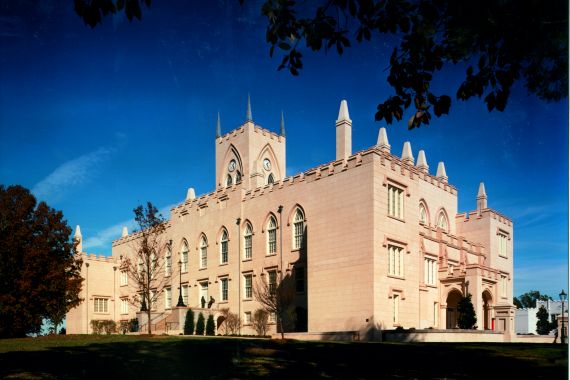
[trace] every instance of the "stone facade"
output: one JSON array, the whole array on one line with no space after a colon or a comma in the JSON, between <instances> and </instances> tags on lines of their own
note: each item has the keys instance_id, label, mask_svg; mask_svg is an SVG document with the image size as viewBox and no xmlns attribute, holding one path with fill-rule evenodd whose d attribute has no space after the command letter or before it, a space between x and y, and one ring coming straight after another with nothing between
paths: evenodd
<instances>
[{"instance_id":1,"label":"stone facade","mask_svg":"<svg viewBox=\"0 0 570 380\"><path fill-rule=\"evenodd\" d=\"M172 253L165 288L159 293L153 320L157 327L176 332L181 329L186 308L176 308L180 285L187 290L187 305L197 313L202 310L201 297L216 299L211 308L203 311L212 314L220 327L223 322L220 310L226 307L244 319L243 334L254 334L247 320L260 306L248 289L250 278L253 289L262 281L291 281L295 294L286 330L315 333L357 331L361 338L380 330L400 327L454 329L457 322L457 303L462 295L470 292L477 315L479 329L514 332L514 308L512 304L513 265L513 222L488 206L485 188L481 182L474 212L458 213L457 189L449 183L444 164L440 162L435 176L430 174L425 152L420 150L415 163L410 142L405 143L401 157L392 154L385 128L380 129L377 145L353 154L351 150L351 122L347 104L343 100L336 123L337 148L336 160L292 176L286 177L285 132L283 121L278 135L252 122L250 106L245 123L223 136L218 122L216 141L216 186L213 192L197 197L191 188L184 203L172 208L164 236L164 253L159 255L164 262L167 251ZM110 258L86 256L83 272L86 279L85 302L68 314L68 333L86 333L89 319L127 320L136 316L139 306L122 300L133 299L137 288L131 283L125 284L120 279L126 258L131 257L139 234L128 235L124 230L124 236L114 242ZM107 313L95 312L93 301L108 298Z\"/></svg>"}]
</instances>

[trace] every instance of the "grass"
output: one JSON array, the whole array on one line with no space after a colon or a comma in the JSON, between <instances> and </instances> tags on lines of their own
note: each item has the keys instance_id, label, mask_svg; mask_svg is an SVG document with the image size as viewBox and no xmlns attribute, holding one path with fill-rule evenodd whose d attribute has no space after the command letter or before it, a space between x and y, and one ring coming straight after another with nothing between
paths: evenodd
<instances>
[{"instance_id":1,"label":"grass","mask_svg":"<svg viewBox=\"0 0 570 380\"><path fill-rule=\"evenodd\" d=\"M148 336L92 336L80 335L0 340L0 378L22 378L33 379L134 378L162 380L168 378L203 379L253 379L266 377L291 380L310 379L422 378L469 379L513 378L528 379L568 379L568 346L548 344L461 344L439 343L371 343L313 342L220 338Z\"/></svg>"}]
</instances>

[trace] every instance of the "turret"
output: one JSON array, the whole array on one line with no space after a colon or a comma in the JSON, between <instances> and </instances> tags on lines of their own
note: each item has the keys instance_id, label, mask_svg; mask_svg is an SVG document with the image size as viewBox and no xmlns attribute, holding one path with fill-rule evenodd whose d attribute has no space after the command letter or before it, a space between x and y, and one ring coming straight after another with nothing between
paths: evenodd
<instances>
[{"instance_id":1,"label":"turret","mask_svg":"<svg viewBox=\"0 0 570 380\"><path fill-rule=\"evenodd\" d=\"M424 150L420 150L418 154L416 165L419 170L424 173L428 173L429 171L429 166L427 163L427 162Z\"/></svg>"},{"instance_id":2,"label":"turret","mask_svg":"<svg viewBox=\"0 0 570 380\"><path fill-rule=\"evenodd\" d=\"M220 115L218 111L217 117L216 134L216 138L220 138L221 136L221 128Z\"/></svg>"},{"instance_id":3,"label":"turret","mask_svg":"<svg viewBox=\"0 0 570 380\"><path fill-rule=\"evenodd\" d=\"M286 136L285 132L285 128L284 115L282 110L281 112L281 116L280 131L280 135L284 137Z\"/></svg>"},{"instance_id":4,"label":"turret","mask_svg":"<svg viewBox=\"0 0 570 380\"><path fill-rule=\"evenodd\" d=\"M246 113L246 122L251 122L252 120L251 102L249 93L248 92L248 97Z\"/></svg>"},{"instance_id":5,"label":"turret","mask_svg":"<svg viewBox=\"0 0 570 380\"><path fill-rule=\"evenodd\" d=\"M479 186L477 197L477 210L480 215L482 211L483 210L487 208L487 196L484 184L482 181Z\"/></svg>"},{"instance_id":6,"label":"turret","mask_svg":"<svg viewBox=\"0 0 570 380\"><path fill-rule=\"evenodd\" d=\"M351 154L351 132L352 122L349 116L348 106L346 100L342 100L340 106L338 117L336 124L336 160L347 159Z\"/></svg>"},{"instance_id":7,"label":"turret","mask_svg":"<svg viewBox=\"0 0 570 380\"><path fill-rule=\"evenodd\" d=\"M186 201L190 201L195 199L195 192L194 188L190 187L187 191Z\"/></svg>"},{"instance_id":8,"label":"turret","mask_svg":"<svg viewBox=\"0 0 570 380\"><path fill-rule=\"evenodd\" d=\"M122 229L121 237L125 237L128 236L128 228L125 226L123 226Z\"/></svg>"},{"instance_id":9,"label":"turret","mask_svg":"<svg viewBox=\"0 0 570 380\"><path fill-rule=\"evenodd\" d=\"M76 252L78 253L83 252L82 243L82 236L80 228L79 224L78 226L77 224L74 236L74 240L75 240L77 244L76 247Z\"/></svg>"},{"instance_id":10,"label":"turret","mask_svg":"<svg viewBox=\"0 0 570 380\"><path fill-rule=\"evenodd\" d=\"M391 147L388 141L388 139L387 135L386 128L383 127L379 129L379 130L377 142L377 147L382 151L386 151L384 152L390 153L390 149Z\"/></svg>"},{"instance_id":11,"label":"turret","mask_svg":"<svg viewBox=\"0 0 570 380\"><path fill-rule=\"evenodd\" d=\"M448 177L446 173L445 166L443 162L439 162L436 174L436 178L441 181L446 183L448 181Z\"/></svg>"},{"instance_id":12,"label":"turret","mask_svg":"<svg viewBox=\"0 0 570 380\"><path fill-rule=\"evenodd\" d=\"M414 159L411 148L411 145L409 141L406 141L403 147L401 159L405 164L412 165L414 164Z\"/></svg>"}]
</instances>

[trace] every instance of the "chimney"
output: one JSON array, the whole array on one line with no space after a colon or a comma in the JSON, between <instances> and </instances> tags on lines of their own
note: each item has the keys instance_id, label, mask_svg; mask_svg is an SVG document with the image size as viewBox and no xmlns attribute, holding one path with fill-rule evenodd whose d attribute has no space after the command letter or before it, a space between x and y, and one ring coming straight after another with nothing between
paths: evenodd
<instances>
[{"instance_id":1,"label":"chimney","mask_svg":"<svg viewBox=\"0 0 570 380\"><path fill-rule=\"evenodd\" d=\"M347 159L351 154L351 133L352 121L350 120L348 108L346 100L342 100L340 106L338 117L336 124L336 160Z\"/></svg>"}]
</instances>

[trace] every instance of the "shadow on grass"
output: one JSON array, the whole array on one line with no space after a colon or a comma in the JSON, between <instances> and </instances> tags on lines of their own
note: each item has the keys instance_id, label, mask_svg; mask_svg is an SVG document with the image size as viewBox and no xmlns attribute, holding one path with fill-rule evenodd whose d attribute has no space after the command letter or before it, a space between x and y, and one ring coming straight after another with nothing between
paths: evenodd
<instances>
[{"instance_id":1,"label":"shadow on grass","mask_svg":"<svg viewBox=\"0 0 570 380\"><path fill-rule=\"evenodd\" d=\"M277 379L332 378L428 378L473 379L505 377L509 378L558 379L568 378L567 349L561 346L529 344L488 344L348 343L314 342L192 338L131 337L123 340L81 345L61 345L43 350L13 351L0 354L0 378L127 378L155 379L176 378L205 379L244 379L268 377Z\"/></svg>"}]
</instances>

